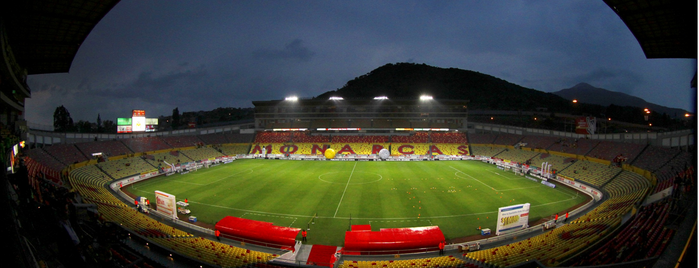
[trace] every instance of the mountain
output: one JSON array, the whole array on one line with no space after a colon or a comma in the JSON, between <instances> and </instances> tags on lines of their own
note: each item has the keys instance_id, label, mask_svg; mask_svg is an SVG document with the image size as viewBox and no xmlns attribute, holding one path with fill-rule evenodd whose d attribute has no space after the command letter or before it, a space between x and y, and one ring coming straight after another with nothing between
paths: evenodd
<instances>
[{"instance_id":1,"label":"mountain","mask_svg":"<svg viewBox=\"0 0 699 268\"><path fill-rule=\"evenodd\" d=\"M425 64L402 63L387 64L376 69L367 74L357 77L349 81L340 89L323 93L315 98L320 99L326 99L331 96L339 96L345 98L366 98L384 95L390 98L412 98L416 99L423 94L431 95L436 99L447 99L470 100L469 109L516 110L534 110L539 107L545 107L552 111L565 111L571 108L570 101L556 95L520 86L492 76L472 71L453 68L442 68L430 66Z\"/></svg>"},{"instance_id":2,"label":"mountain","mask_svg":"<svg viewBox=\"0 0 699 268\"><path fill-rule=\"evenodd\" d=\"M586 83L580 83L572 87L555 92L553 94L569 100L577 99L581 103L595 104L604 106L608 106L612 104L619 106L627 106L643 108L647 108L660 114L664 113L673 118L678 118L683 116L687 111L677 108L666 107L648 102L643 99L623 93L617 92L595 87Z\"/></svg>"}]
</instances>

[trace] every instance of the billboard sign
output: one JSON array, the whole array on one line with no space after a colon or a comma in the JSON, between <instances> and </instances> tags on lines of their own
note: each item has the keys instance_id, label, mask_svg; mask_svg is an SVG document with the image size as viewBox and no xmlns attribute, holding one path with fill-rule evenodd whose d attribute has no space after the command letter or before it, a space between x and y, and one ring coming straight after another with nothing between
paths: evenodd
<instances>
[{"instance_id":1,"label":"billboard sign","mask_svg":"<svg viewBox=\"0 0 699 268\"><path fill-rule=\"evenodd\" d=\"M177 219L177 214L176 201L175 196L164 192L159 191L155 191L156 201L156 210L172 217L172 219Z\"/></svg>"},{"instance_id":2,"label":"billboard sign","mask_svg":"<svg viewBox=\"0 0 699 268\"><path fill-rule=\"evenodd\" d=\"M529 202L524 204L522 204L499 208L498 213L497 225L496 230L496 235L499 235L508 232L524 229L528 227L528 219L530 206Z\"/></svg>"}]
</instances>

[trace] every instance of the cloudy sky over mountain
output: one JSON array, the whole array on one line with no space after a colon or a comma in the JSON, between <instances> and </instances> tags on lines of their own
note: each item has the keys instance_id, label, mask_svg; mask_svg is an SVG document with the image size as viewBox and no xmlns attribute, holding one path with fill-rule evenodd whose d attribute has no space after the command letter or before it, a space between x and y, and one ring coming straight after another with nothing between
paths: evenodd
<instances>
[{"instance_id":1,"label":"cloudy sky over mountain","mask_svg":"<svg viewBox=\"0 0 699 268\"><path fill-rule=\"evenodd\" d=\"M148 117L171 114L176 106L181 111L211 110L217 107L252 107L251 101L279 99L292 94L302 97L310 97L342 87L347 81L388 63L405 62L423 63L438 67L467 69L495 76L526 87L549 92L571 87L580 82L586 82L596 87L627 93L661 105L694 110L694 95L689 83L696 71L696 59L646 59L637 41L619 17L602 1L573 0L569 1L232 1L146 1L124 0L115 6L96 26L78 51L69 73L29 76L32 98L26 101L28 122L50 125L55 108L64 104L75 120L95 121L99 112L103 120L130 116L131 109L145 109Z\"/></svg>"}]
</instances>

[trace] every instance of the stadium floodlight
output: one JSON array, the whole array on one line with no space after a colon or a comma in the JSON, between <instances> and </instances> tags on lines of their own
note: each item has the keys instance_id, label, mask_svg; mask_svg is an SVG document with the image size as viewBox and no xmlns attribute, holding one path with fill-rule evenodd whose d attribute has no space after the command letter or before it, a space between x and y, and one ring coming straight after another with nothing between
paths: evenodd
<instances>
[{"instance_id":1,"label":"stadium floodlight","mask_svg":"<svg viewBox=\"0 0 699 268\"><path fill-rule=\"evenodd\" d=\"M373 98L375 99L373 100L386 100L389 98L386 96L378 96Z\"/></svg>"},{"instance_id":2,"label":"stadium floodlight","mask_svg":"<svg viewBox=\"0 0 699 268\"><path fill-rule=\"evenodd\" d=\"M330 97L329 100L343 100L343 97L339 97L333 96L334 97Z\"/></svg>"},{"instance_id":3,"label":"stadium floodlight","mask_svg":"<svg viewBox=\"0 0 699 268\"><path fill-rule=\"evenodd\" d=\"M420 100L432 100L433 98L432 96L426 95L421 95L420 98Z\"/></svg>"},{"instance_id":4,"label":"stadium floodlight","mask_svg":"<svg viewBox=\"0 0 699 268\"><path fill-rule=\"evenodd\" d=\"M298 101L298 97L294 96L290 96L292 97L286 97L285 100L288 101Z\"/></svg>"}]
</instances>

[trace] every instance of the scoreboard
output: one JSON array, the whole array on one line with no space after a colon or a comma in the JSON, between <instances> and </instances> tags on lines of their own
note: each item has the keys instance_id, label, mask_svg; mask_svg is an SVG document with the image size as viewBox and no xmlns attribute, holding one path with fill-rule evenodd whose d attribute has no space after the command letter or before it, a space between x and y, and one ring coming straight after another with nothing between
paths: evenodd
<instances>
[{"instance_id":1,"label":"scoreboard","mask_svg":"<svg viewBox=\"0 0 699 268\"><path fill-rule=\"evenodd\" d=\"M132 118L117 118L117 133L147 132L152 132L156 131L158 123L158 118L145 118L145 110L132 110Z\"/></svg>"}]
</instances>

